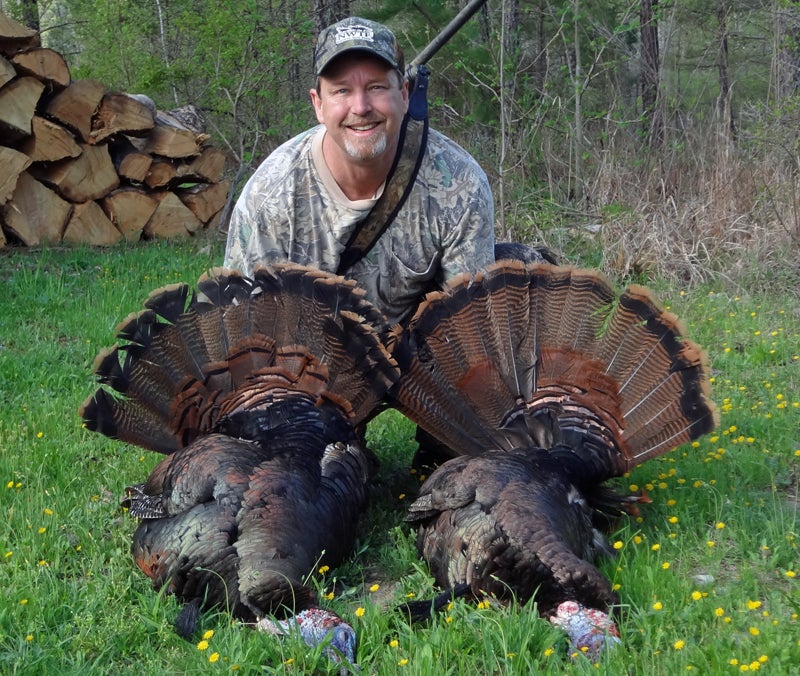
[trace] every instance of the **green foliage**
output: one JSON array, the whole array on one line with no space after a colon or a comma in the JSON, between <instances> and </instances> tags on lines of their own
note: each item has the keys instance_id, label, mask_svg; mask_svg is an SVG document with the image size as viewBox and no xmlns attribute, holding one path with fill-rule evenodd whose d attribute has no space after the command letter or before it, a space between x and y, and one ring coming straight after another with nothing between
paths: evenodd
<instances>
[{"instance_id":1,"label":"green foliage","mask_svg":"<svg viewBox=\"0 0 800 676\"><path fill-rule=\"evenodd\" d=\"M368 442L382 461L352 559L338 569L311 576L327 604L354 623L359 634L359 662L370 674L480 674L735 673L743 665L770 673L791 673L800 658L798 635L800 592L798 495L800 491L800 301L758 293L736 296L709 284L691 291L659 281L660 295L709 353L721 423L717 432L640 467L617 484L646 492L653 502L641 505L641 518L622 521L610 540L617 543L618 558L602 562L603 570L617 585L625 608L620 620L624 645L594 665L580 656L571 659L563 636L537 615L534 608L477 607L460 601L426 625L411 626L393 609L409 598L429 598L435 593L429 573L415 555L413 534L401 518L422 477L410 471L414 426L394 411L383 412L368 428ZM292 639L278 640L250 631L222 612L203 615L200 635L191 643L178 638L171 627L179 606L172 597L156 594L127 551L135 524L118 506L124 487L145 477L158 457L81 429L76 408L94 389L90 364L100 348L113 342L114 325L140 306L152 288L178 281L191 282L221 258L221 244L193 241L177 244L153 243L105 251L77 250L5 251L0 258L4 311L0 316L0 514L0 584L6 592L0 608L0 672L12 674L73 673L153 674L237 671L241 673L338 673L323 656ZM609 218L625 215L622 204L606 211Z\"/></svg>"}]
</instances>

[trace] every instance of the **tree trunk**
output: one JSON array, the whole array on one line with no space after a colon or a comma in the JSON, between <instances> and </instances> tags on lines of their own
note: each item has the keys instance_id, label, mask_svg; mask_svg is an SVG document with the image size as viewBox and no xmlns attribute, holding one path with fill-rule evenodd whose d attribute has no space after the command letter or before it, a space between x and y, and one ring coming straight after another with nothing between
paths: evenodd
<instances>
[{"instance_id":1,"label":"tree trunk","mask_svg":"<svg viewBox=\"0 0 800 676\"><path fill-rule=\"evenodd\" d=\"M735 141L736 132L731 99L732 95L729 72L730 72L728 41L728 15L730 11L729 0L716 0L716 11L718 23L718 53L719 97L717 103L718 113L722 128L728 142L731 143Z\"/></svg>"},{"instance_id":2,"label":"tree trunk","mask_svg":"<svg viewBox=\"0 0 800 676\"><path fill-rule=\"evenodd\" d=\"M314 7L313 11L315 30L315 36L319 34L324 28L338 21L350 16L350 4L349 0L314 0Z\"/></svg>"},{"instance_id":3,"label":"tree trunk","mask_svg":"<svg viewBox=\"0 0 800 676\"><path fill-rule=\"evenodd\" d=\"M18 0L18 4L20 8L22 21L27 27L34 30L38 33L40 30L40 14L37 0Z\"/></svg>"},{"instance_id":4,"label":"tree trunk","mask_svg":"<svg viewBox=\"0 0 800 676\"><path fill-rule=\"evenodd\" d=\"M775 75L776 73L776 90L778 101L784 101L797 95L800 90L800 8L797 1L790 1L778 3L776 15L776 34L777 42Z\"/></svg>"},{"instance_id":5,"label":"tree trunk","mask_svg":"<svg viewBox=\"0 0 800 676\"><path fill-rule=\"evenodd\" d=\"M641 43L640 70L640 80L643 112L643 119L648 146L652 148L659 147L663 144L664 137L663 120L660 101L660 62L658 30L655 12L658 0L641 0L640 9L640 39Z\"/></svg>"}]
</instances>

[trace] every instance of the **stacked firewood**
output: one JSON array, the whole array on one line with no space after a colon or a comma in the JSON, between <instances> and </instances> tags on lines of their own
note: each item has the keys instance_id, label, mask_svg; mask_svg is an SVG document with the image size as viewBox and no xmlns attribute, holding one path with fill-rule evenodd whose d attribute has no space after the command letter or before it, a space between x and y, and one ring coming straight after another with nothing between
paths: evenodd
<instances>
[{"instance_id":1,"label":"stacked firewood","mask_svg":"<svg viewBox=\"0 0 800 676\"><path fill-rule=\"evenodd\" d=\"M225 153L211 145L191 106L172 112L158 111L148 97L111 91L94 80L73 80L64 58L54 50L41 47L39 34L0 13L0 247L10 243L30 246L65 243L110 245L119 241L186 236L216 225L226 201L230 183L222 180L225 164Z\"/></svg>"}]
</instances>

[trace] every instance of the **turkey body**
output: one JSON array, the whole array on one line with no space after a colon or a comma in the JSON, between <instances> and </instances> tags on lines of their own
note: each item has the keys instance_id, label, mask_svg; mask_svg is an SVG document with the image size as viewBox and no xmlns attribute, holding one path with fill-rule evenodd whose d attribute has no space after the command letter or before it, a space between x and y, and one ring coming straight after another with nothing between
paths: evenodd
<instances>
[{"instance_id":1,"label":"turkey body","mask_svg":"<svg viewBox=\"0 0 800 676\"><path fill-rule=\"evenodd\" d=\"M418 551L429 564L436 583L447 589L465 583L476 598L487 596L525 604L536 595L538 610L547 615L554 613L561 601L572 600L606 611L619 600L608 581L591 562L597 555L608 551L600 534L593 524L592 508L586 498L570 480L562 466L545 450L531 448L487 452L476 457L460 457L447 462L423 484L418 498L409 510L408 520L418 525Z\"/></svg>"},{"instance_id":2,"label":"turkey body","mask_svg":"<svg viewBox=\"0 0 800 676\"><path fill-rule=\"evenodd\" d=\"M286 633L295 626L309 643L316 644L333 630L332 655L354 661L355 635L336 615L317 607L316 593L304 581L322 565L336 566L349 554L366 500L366 484L377 462L355 433L355 428L373 415L387 388L398 378L398 369L375 331L384 320L350 281L300 266L286 265L257 271L252 280L230 271L216 270L200 279L197 294L181 284L154 291L145 310L126 319L117 329L123 344L99 354L94 365L103 386L80 407L85 426L108 436L165 454L145 482L131 486L123 503L140 520L130 548L136 563L158 589L164 587L187 604L176 626L185 636L193 632L197 608L218 607L276 633ZM271 615L284 624L263 623Z\"/></svg>"},{"instance_id":3,"label":"turkey body","mask_svg":"<svg viewBox=\"0 0 800 676\"><path fill-rule=\"evenodd\" d=\"M715 428L717 416L710 398L705 358L699 347L684 337L679 320L659 305L647 289L632 285L618 298L606 281L595 272L540 263L505 260L480 273L454 280L446 290L428 295L406 328L394 330L391 342L403 375L390 392L395 405L432 437L448 459L430 474L406 518L417 527L417 550L444 592L527 602L534 598L541 613L569 631L576 646L598 651L617 630L606 614L619 599L595 565L598 554L612 553L602 533L623 514L634 512L638 497L619 495L604 482ZM423 618L439 603L413 602L406 607L413 618Z\"/></svg>"}]
</instances>

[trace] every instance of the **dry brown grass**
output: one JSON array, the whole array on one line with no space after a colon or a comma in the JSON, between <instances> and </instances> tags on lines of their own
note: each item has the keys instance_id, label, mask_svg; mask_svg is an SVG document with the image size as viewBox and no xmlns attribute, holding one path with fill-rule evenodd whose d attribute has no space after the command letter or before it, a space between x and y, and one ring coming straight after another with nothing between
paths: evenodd
<instances>
[{"instance_id":1,"label":"dry brown grass","mask_svg":"<svg viewBox=\"0 0 800 676\"><path fill-rule=\"evenodd\" d=\"M712 134L708 139L685 140L678 150L666 150L644 156L619 148L596 159L581 212L568 218L572 227L552 226L533 215L527 224L516 228L533 240L543 240L556 250L565 250L565 231L571 233L572 247L584 265L588 261L617 279L661 279L684 286L716 280L726 287L800 293L800 188L797 184L798 170L784 152L768 152L752 143L734 147ZM576 236L582 240L576 247L574 241Z\"/></svg>"}]
</instances>

